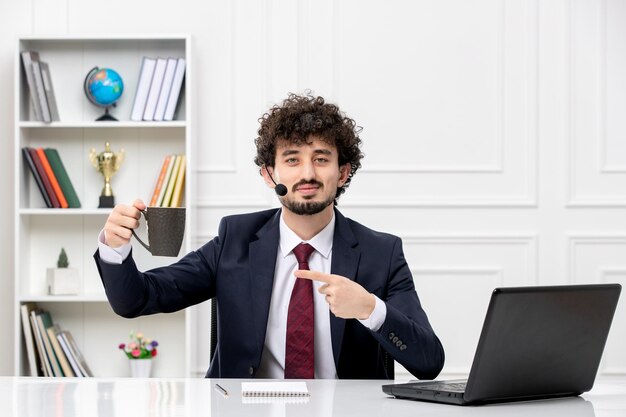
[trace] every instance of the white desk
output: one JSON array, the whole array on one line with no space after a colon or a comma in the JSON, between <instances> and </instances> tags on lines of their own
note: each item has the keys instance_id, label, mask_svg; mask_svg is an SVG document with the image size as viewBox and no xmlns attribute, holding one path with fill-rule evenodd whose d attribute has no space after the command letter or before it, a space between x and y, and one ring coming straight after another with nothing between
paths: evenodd
<instances>
[{"instance_id":1,"label":"white desk","mask_svg":"<svg viewBox=\"0 0 626 417\"><path fill-rule=\"evenodd\" d=\"M581 397L472 407L464 407L393 399L381 392L382 381L346 381L318 380L306 381L311 396L306 403L285 403L278 399L271 403L244 403L240 394L241 380L175 379L132 379L126 378L106 379L102 378L74 379L0 377L0 414L4 417L107 417L250 416L305 417L358 416L395 417L412 416L502 416L601 417L626 415L626 379L599 380L592 391ZM213 387L216 382L230 392L228 397L221 396Z\"/></svg>"}]
</instances>

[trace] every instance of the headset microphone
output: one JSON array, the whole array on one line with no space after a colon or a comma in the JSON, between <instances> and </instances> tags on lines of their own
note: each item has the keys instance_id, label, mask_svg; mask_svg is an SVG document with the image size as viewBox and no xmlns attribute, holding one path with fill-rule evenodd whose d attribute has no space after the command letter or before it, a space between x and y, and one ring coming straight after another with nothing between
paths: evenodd
<instances>
[{"instance_id":1,"label":"headset microphone","mask_svg":"<svg viewBox=\"0 0 626 417\"><path fill-rule=\"evenodd\" d=\"M268 175L272 181L275 185L274 191L278 196L282 197L286 195L288 191L286 186L280 183L276 183L266 166L265 169Z\"/></svg>"}]
</instances>

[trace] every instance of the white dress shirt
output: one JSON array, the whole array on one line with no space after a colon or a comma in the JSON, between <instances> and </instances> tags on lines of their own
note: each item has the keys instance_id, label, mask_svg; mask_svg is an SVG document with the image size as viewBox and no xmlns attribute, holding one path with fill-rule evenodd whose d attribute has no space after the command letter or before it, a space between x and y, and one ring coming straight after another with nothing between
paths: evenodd
<instances>
[{"instance_id":1,"label":"white dress shirt","mask_svg":"<svg viewBox=\"0 0 626 417\"><path fill-rule=\"evenodd\" d=\"M309 257L309 269L326 273L331 272L332 251L335 223L334 213L330 223L310 240L303 242L286 224L281 214L280 222L280 239L277 254L275 272L264 346L260 367L256 373L257 377L266 378L283 379L286 343L286 327L290 297L297 278L293 275L299 265L292 250L300 243L308 243L316 249ZM330 311L324 295L316 291L325 283L314 281L314 324L315 378L333 379L337 378L332 346L330 326ZM131 244L129 243L118 248L111 248L104 243L105 238L103 230L98 237L99 254L102 261L120 265L130 252ZM386 304L376 296L375 308L369 318L358 322L375 332L381 327L386 317Z\"/></svg>"}]
</instances>

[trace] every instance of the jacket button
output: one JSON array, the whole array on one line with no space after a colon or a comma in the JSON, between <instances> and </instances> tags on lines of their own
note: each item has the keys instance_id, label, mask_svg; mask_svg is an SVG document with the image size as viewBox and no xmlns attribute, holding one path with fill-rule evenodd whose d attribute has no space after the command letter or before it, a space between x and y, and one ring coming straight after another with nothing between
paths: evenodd
<instances>
[{"instance_id":1,"label":"jacket button","mask_svg":"<svg viewBox=\"0 0 626 417\"><path fill-rule=\"evenodd\" d=\"M403 343L403 341L402 340L398 340L399 341L396 341L395 345L397 346L395 347L400 347Z\"/></svg>"},{"instance_id":2,"label":"jacket button","mask_svg":"<svg viewBox=\"0 0 626 417\"><path fill-rule=\"evenodd\" d=\"M396 336L395 336L392 338L392 342L395 343L400 339Z\"/></svg>"},{"instance_id":3,"label":"jacket button","mask_svg":"<svg viewBox=\"0 0 626 417\"><path fill-rule=\"evenodd\" d=\"M388 335L389 339L392 340L395 335L395 334L394 332L390 332Z\"/></svg>"},{"instance_id":4,"label":"jacket button","mask_svg":"<svg viewBox=\"0 0 626 417\"><path fill-rule=\"evenodd\" d=\"M406 350L407 346L404 344L403 344L398 348L402 351Z\"/></svg>"}]
</instances>

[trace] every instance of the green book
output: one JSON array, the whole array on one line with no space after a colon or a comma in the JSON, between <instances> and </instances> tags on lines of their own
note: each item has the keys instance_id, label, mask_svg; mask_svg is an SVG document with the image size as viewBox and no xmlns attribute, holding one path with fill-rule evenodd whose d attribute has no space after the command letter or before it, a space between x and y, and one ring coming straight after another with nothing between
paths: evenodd
<instances>
[{"instance_id":1,"label":"green book","mask_svg":"<svg viewBox=\"0 0 626 417\"><path fill-rule=\"evenodd\" d=\"M36 315L36 321L42 336L44 347L52 368L53 372L51 376L60 377L64 376L59 362L54 351L54 349L50 341L47 331L48 328L53 326L53 322L49 312L44 311Z\"/></svg>"},{"instance_id":2,"label":"green book","mask_svg":"<svg viewBox=\"0 0 626 417\"><path fill-rule=\"evenodd\" d=\"M46 148L44 151L47 158L65 197L68 203L69 208L80 208L81 204L73 186L65 169L57 150L53 148Z\"/></svg>"}]
</instances>

